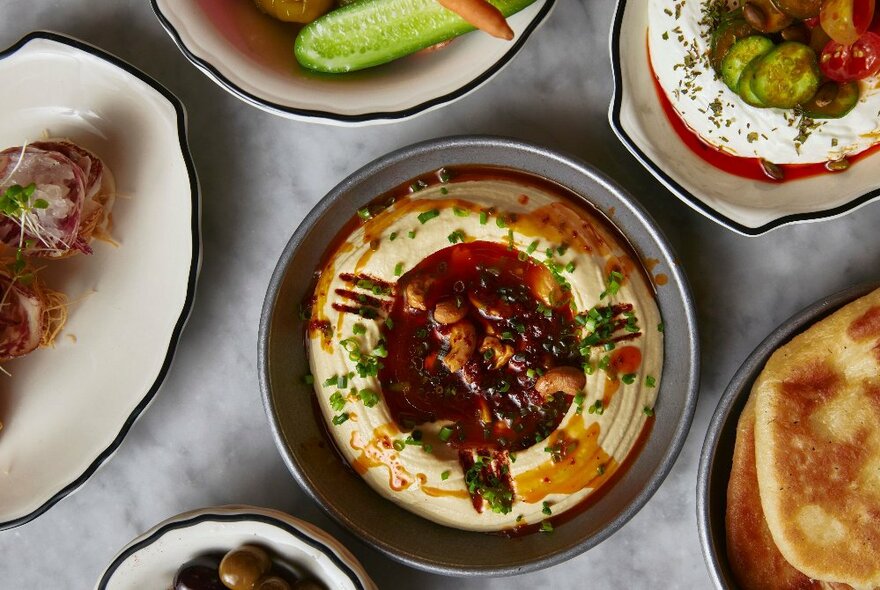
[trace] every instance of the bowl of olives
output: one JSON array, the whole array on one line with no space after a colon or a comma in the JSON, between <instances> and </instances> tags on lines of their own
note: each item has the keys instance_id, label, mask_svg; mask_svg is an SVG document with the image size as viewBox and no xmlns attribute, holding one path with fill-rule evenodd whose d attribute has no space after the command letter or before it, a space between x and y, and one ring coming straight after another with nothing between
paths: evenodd
<instances>
[{"instance_id":1,"label":"bowl of olives","mask_svg":"<svg viewBox=\"0 0 880 590\"><path fill-rule=\"evenodd\" d=\"M149 588L176 590L375 590L375 586L354 556L334 539L314 526L278 511L244 506L229 506L188 512L166 520L132 541L114 558L97 583L96 590L131 590Z\"/></svg>"}]
</instances>

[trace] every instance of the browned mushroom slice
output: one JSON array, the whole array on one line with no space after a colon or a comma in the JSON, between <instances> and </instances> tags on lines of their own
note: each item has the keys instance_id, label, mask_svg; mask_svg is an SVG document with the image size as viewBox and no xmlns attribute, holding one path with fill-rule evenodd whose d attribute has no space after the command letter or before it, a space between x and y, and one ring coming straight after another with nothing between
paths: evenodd
<instances>
[{"instance_id":1,"label":"browned mushroom slice","mask_svg":"<svg viewBox=\"0 0 880 590\"><path fill-rule=\"evenodd\" d=\"M404 289L405 300L409 308L422 311L427 311L427 305L426 301L428 292L434 281L433 277L425 276L416 276L407 282Z\"/></svg>"},{"instance_id":2,"label":"browned mushroom slice","mask_svg":"<svg viewBox=\"0 0 880 590\"><path fill-rule=\"evenodd\" d=\"M476 330L472 324L465 322L460 322L451 326L448 334L449 352L443 357L442 362L451 373L455 373L461 370L470 358L476 348Z\"/></svg>"},{"instance_id":3,"label":"browned mushroom slice","mask_svg":"<svg viewBox=\"0 0 880 590\"><path fill-rule=\"evenodd\" d=\"M433 314L434 319L439 323L445 325L453 324L461 320L467 315L468 307L463 301L459 301L452 299L448 299L440 302L436 305Z\"/></svg>"},{"instance_id":4,"label":"browned mushroom slice","mask_svg":"<svg viewBox=\"0 0 880 590\"><path fill-rule=\"evenodd\" d=\"M486 359L492 362L492 369L499 369L505 365L514 354L514 350L512 346L504 343L496 337L490 336L486 336L483 340L479 349Z\"/></svg>"},{"instance_id":5,"label":"browned mushroom slice","mask_svg":"<svg viewBox=\"0 0 880 590\"><path fill-rule=\"evenodd\" d=\"M545 400L556 393L561 392L572 397L584 389L586 382L586 378L583 371L573 367L563 366L551 369L539 377L535 385L535 389Z\"/></svg>"}]
</instances>

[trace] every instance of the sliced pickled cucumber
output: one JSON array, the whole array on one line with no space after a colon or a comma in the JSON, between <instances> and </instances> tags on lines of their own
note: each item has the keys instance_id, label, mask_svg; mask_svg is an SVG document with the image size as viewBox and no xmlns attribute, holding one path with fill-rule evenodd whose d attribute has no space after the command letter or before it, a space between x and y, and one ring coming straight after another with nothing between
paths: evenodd
<instances>
[{"instance_id":1,"label":"sliced pickled cucumber","mask_svg":"<svg viewBox=\"0 0 880 590\"><path fill-rule=\"evenodd\" d=\"M730 49L722 62L722 77L725 83L733 92L738 92L740 78L746 67L755 59L768 53L774 48L774 44L769 38L757 35L738 40Z\"/></svg>"},{"instance_id":2,"label":"sliced pickled cucumber","mask_svg":"<svg viewBox=\"0 0 880 590\"><path fill-rule=\"evenodd\" d=\"M724 22L713 32L710 51L710 59L713 66L717 72L721 73L722 62L724 58L733 45L740 39L754 35L757 32L744 20L741 18Z\"/></svg>"},{"instance_id":3,"label":"sliced pickled cucumber","mask_svg":"<svg viewBox=\"0 0 880 590\"><path fill-rule=\"evenodd\" d=\"M766 108L766 106L754 93L751 87L755 72L758 64L763 56L759 56L749 63L743 71L740 77L737 91L740 97L748 104L754 107L761 108Z\"/></svg>"},{"instance_id":4,"label":"sliced pickled cucumber","mask_svg":"<svg viewBox=\"0 0 880 590\"><path fill-rule=\"evenodd\" d=\"M843 117L853 110L860 100L860 85L856 82L850 82L841 84L831 81L824 84L813 97L802 105L804 114L812 119L834 119ZM837 87L836 93L832 93L835 85Z\"/></svg>"},{"instance_id":5,"label":"sliced pickled cucumber","mask_svg":"<svg viewBox=\"0 0 880 590\"><path fill-rule=\"evenodd\" d=\"M786 109L795 107L811 99L819 88L821 74L818 67L816 53L808 46L795 42L784 42L776 47L763 57L757 65L751 85L752 90L757 98L767 106Z\"/></svg>"},{"instance_id":6,"label":"sliced pickled cucumber","mask_svg":"<svg viewBox=\"0 0 880 590\"><path fill-rule=\"evenodd\" d=\"M295 44L295 55L301 65L312 70L328 73L349 72L380 65L474 30L473 26L435 0L362 0L333 11L309 24L300 31ZM536 0L488 0L506 16L510 16L532 4Z\"/></svg>"}]
</instances>

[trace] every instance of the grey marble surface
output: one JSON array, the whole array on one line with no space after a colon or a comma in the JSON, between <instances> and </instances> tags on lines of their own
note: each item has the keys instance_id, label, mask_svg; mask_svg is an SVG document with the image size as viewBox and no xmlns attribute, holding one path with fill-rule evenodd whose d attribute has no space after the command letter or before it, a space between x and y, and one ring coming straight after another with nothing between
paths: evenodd
<instances>
[{"instance_id":1,"label":"grey marble surface","mask_svg":"<svg viewBox=\"0 0 880 590\"><path fill-rule=\"evenodd\" d=\"M227 94L187 63L158 24L146 0L0 0L0 46L7 46L32 29L66 32L114 53L161 81L183 100L189 111L191 146L203 189L204 261L195 308L167 380L155 402L129 434L116 455L76 493L30 524L0 534L0 589L91 588L109 560L127 541L169 516L201 506L242 503L275 507L312 521L336 535L356 553L381 588L490 588L697 589L710 587L698 544L695 516L696 463L709 418L729 378L752 348L778 323L813 300L856 283L878 278L880 204L871 205L844 219L782 229L758 238L739 237L694 213L654 181L615 139L605 117L612 89L608 52L608 32L614 8L611 0L562 0L544 27L535 34L515 61L486 87L455 104L416 119L389 126L348 129L286 121L253 109ZM699 310L704 361L702 387L694 424L678 463L655 497L631 522L598 548L555 568L511 579L466 581L429 575L403 567L368 548L339 528L304 496L284 467L271 438L259 397L256 370L257 325L265 289L278 254L303 216L324 193L359 166L395 148L427 138L458 133L494 133L530 140L580 156L619 181L647 207L670 238L692 283Z\"/></svg>"}]
</instances>

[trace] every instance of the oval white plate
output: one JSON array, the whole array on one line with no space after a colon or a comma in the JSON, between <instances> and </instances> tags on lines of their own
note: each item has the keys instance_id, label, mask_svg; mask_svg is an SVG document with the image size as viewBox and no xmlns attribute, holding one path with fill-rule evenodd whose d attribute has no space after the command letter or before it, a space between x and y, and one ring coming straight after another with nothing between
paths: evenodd
<instances>
[{"instance_id":1,"label":"oval white plate","mask_svg":"<svg viewBox=\"0 0 880 590\"><path fill-rule=\"evenodd\" d=\"M224 553L245 543L253 543L266 547L288 563L305 571L314 578L323 582L331 590L375 590L376 587L355 557L337 541L326 533L310 524L278 511L245 506L229 506L216 508L208 508L178 515L160 524L131 542L118 554L99 580L95 590L140 590L169 588L177 569L187 561L205 553Z\"/></svg>"},{"instance_id":2,"label":"oval white plate","mask_svg":"<svg viewBox=\"0 0 880 590\"><path fill-rule=\"evenodd\" d=\"M758 235L786 224L821 220L845 215L880 197L879 153L872 155L845 172L774 184L749 180L722 171L705 162L680 141L668 139L673 133L658 99L650 70L646 38L648 27L648 0L619 0L611 34L611 56L615 82L614 96L609 115L612 128L632 154L667 188L691 207L724 226L746 235Z\"/></svg>"},{"instance_id":3,"label":"oval white plate","mask_svg":"<svg viewBox=\"0 0 880 590\"><path fill-rule=\"evenodd\" d=\"M334 76L309 73L300 68L293 57L294 34L290 32L289 51L271 51L272 57L267 59L264 44L269 35L256 38L244 28L251 20L264 18L253 5L235 15L221 6L225 3L251 4L251 0L151 0L154 10L161 23L187 58L220 86L244 101L268 112L291 118L343 125L362 125L407 119L461 98L489 80L507 64L522 47L530 35L548 16L557 0L540 0L508 19L517 37L510 43L479 33L465 35L443 50L409 57L366 71ZM213 21L204 7L211 7L216 11ZM220 31L225 17L227 32Z\"/></svg>"},{"instance_id":4,"label":"oval white plate","mask_svg":"<svg viewBox=\"0 0 880 590\"><path fill-rule=\"evenodd\" d=\"M82 484L114 452L133 423L150 402L168 370L177 340L192 304L199 261L199 191L186 140L184 109L177 99L155 81L121 61L93 47L61 35L39 32L30 34L0 55L0 87L28 90L0 93L0 147L12 147L48 136L71 138L101 157L115 176L119 195L114 208L112 233L119 246L95 241L93 255L48 262L41 274L49 286L70 297L69 321L53 347L3 365L12 377L0 376L0 420L5 424L0 433L0 530L29 522Z\"/></svg>"}]
</instances>

